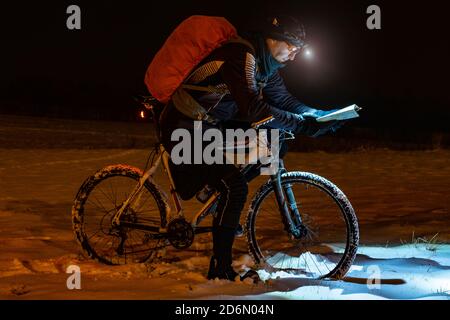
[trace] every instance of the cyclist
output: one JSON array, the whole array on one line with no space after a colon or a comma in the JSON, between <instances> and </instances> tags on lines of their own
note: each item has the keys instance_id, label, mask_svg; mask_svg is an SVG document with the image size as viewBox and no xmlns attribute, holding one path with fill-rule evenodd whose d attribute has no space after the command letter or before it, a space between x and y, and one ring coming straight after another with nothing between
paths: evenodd
<instances>
[{"instance_id":1,"label":"cyclist","mask_svg":"<svg viewBox=\"0 0 450 320\"><path fill-rule=\"evenodd\" d=\"M280 16L269 20L257 31L239 34L245 41L228 43L216 49L198 65L188 78L188 83L225 89L225 93L210 92L187 90L190 96L198 103L205 108L213 121L203 121L203 131L212 128L222 128L229 121L239 121L244 127L271 116L273 120L266 125L271 128L280 128L314 137L335 129L339 126L338 122L319 123L314 119L330 112L309 107L299 101L288 92L278 71L297 56L306 46L304 27L295 19L288 16ZM259 174L259 167L244 176L237 167L231 164L176 164L170 163L177 190L183 200L190 199L207 184L221 193L213 223L213 251L207 276L208 279L222 279L235 280L237 274L232 267L232 248L241 213L247 197L248 189L247 183ZM185 116L180 110L181 105L189 102L172 99L165 108L160 118L161 141L169 153L177 143L171 140L171 134L175 129L182 128L194 132L194 119Z\"/></svg>"}]
</instances>

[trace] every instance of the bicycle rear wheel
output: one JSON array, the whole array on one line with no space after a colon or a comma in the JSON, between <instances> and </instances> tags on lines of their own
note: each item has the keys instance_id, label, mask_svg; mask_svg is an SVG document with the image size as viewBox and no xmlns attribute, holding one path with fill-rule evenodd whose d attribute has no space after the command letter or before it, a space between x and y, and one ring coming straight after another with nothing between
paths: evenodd
<instances>
[{"instance_id":1,"label":"bicycle rear wheel","mask_svg":"<svg viewBox=\"0 0 450 320\"><path fill-rule=\"evenodd\" d=\"M142 175L141 171L137 168L125 165L111 165L100 170L86 180L77 193L72 210L72 220L74 233L84 252L90 257L103 263L110 264L140 263L146 261L155 252L165 245L165 240L158 237L156 233L119 226L112 227L112 219L117 211L137 184ZM151 181L147 180L132 206L122 215L121 221L159 228L165 225L166 209L166 204L158 188Z\"/></svg>"},{"instance_id":2,"label":"bicycle rear wheel","mask_svg":"<svg viewBox=\"0 0 450 320\"><path fill-rule=\"evenodd\" d=\"M345 276L351 266L356 255L359 239L359 230L356 215L349 201L339 188L326 179L314 174L303 172L290 172L282 175L281 182L284 191L291 186L306 234L297 238L287 231L281 217L272 183L269 181L258 190L250 206L246 221L247 237L249 251L256 263L271 272L281 271L293 275L316 279L331 278L339 279Z\"/></svg>"}]
</instances>

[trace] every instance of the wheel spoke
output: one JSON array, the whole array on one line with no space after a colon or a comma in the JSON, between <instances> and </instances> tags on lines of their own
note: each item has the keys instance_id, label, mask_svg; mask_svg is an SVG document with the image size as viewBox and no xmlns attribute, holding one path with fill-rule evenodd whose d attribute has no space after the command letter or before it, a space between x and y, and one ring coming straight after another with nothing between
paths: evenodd
<instances>
[{"instance_id":1,"label":"wheel spoke","mask_svg":"<svg viewBox=\"0 0 450 320\"><path fill-rule=\"evenodd\" d=\"M92 195L92 196L94 199L98 204L98 205L93 202L89 199L86 201L92 204L97 207L100 211L103 211L107 213L107 214L112 210L107 210L102 204L95 196L96 195Z\"/></svg>"},{"instance_id":2,"label":"wheel spoke","mask_svg":"<svg viewBox=\"0 0 450 320\"><path fill-rule=\"evenodd\" d=\"M340 264L340 260L347 259L353 261L354 256L346 256L347 232L358 232L357 228L348 230L346 215L355 213L343 210L349 207L347 204L341 205L340 202L344 202L345 197L339 196L334 197L337 188L325 185L322 178L319 185L309 176L283 178L282 185L289 183L292 190L302 223L305 228L305 235L300 240L292 240L291 231L286 232L284 224L279 214L279 210L273 188L260 193L261 197L255 201L257 207L250 214L256 215L254 219L248 218L253 225L248 226L254 230L247 234L250 238L250 249L263 260L270 261L274 269L297 270L311 276L320 278L336 274L337 265L350 265L345 263Z\"/></svg>"},{"instance_id":3,"label":"wheel spoke","mask_svg":"<svg viewBox=\"0 0 450 320\"><path fill-rule=\"evenodd\" d=\"M82 207L77 208L80 218L78 223L83 231L81 235L88 245L83 247L88 253L114 264L120 264L135 261L143 262L148 258L153 250L166 245L159 240L147 235L146 231L135 229L129 227L120 229L126 238L123 244L123 254L118 254L117 250L122 240L119 234L110 234L111 222L115 211L135 188L140 174L136 172L129 176L128 171L124 174L123 168L112 168L109 173L98 174L90 179L94 179L93 183L86 184L89 189L83 190L83 197L78 200ZM137 209L132 208L124 213L123 217L124 221L152 226L160 226L165 207L158 205L163 202L160 194L150 182L141 189L140 202L135 204ZM125 194L125 198L120 198Z\"/></svg>"},{"instance_id":4,"label":"wheel spoke","mask_svg":"<svg viewBox=\"0 0 450 320\"><path fill-rule=\"evenodd\" d=\"M106 198L115 206L113 207L117 207L115 205L115 203L114 199L107 195L103 189L100 184L97 187L97 188L105 197Z\"/></svg>"},{"instance_id":5,"label":"wheel spoke","mask_svg":"<svg viewBox=\"0 0 450 320\"><path fill-rule=\"evenodd\" d=\"M109 181L110 188L113 195L114 205L115 208L117 208L117 198L116 193L113 187L112 188L112 183L113 182Z\"/></svg>"},{"instance_id":6,"label":"wheel spoke","mask_svg":"<svg viewBox=\"0 0 450 320\"><path fill-rule=\"evenodd\" d=\"M149 198L150 197L146 197L144 201L139 204L139 208L134 211L138 212L142 212L139 210L142 208Z\"/></svg>"},{"instance_id":7,"label":"wheel spoke","mask_svg":"<svg viewBox=\"0 0 450 320\"><path fill-rule=\"evenodd\" d=\"M92 238L102 230L100 229L98 229L95 233L88 237L88 241L89 240Z\"/></svg>"}]
</instances>

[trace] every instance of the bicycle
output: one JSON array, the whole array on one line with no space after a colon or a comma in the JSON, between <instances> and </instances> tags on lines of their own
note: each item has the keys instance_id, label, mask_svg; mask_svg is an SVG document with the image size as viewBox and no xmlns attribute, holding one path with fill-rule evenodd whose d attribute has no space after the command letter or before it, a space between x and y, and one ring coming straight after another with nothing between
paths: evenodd
<instances>
[{"instance_id":1,"label":"bicycle","mask_svg":"<svg viewBox=\"0 0 450 320\"><path fill-rule=\"evenodd\" d=\"M170 245L180 250L191 247L197 234L212 232L212 226L199 226L207 216L214 214L220 193L215 192L194 216L191 221L187 221L169 168L169 155L159 142L152 153L150 169L142 171L138 168L122 164L107 166L86 179L76 195L72 210L72 220L74 233L84 252L90 257L106 264L140 263L152 260L162 248ZM350 268L356 255L359 241L358 221L353 207L343 192L329 180L312 173L296 171L288 172L280 160L279 169L255 193L249 207L244 228L249 252L257 267L273 272L281 271L299 276L318 279L342 279ZM170 184L170 192L174 211L168 202L168 197L154 181L153 176L161 162ZM158 132L158 103L153 97L143 97L139 103L151 112ZM252 165L246 165L241 170L247 170Z\"/></svg>"}]
</instances>

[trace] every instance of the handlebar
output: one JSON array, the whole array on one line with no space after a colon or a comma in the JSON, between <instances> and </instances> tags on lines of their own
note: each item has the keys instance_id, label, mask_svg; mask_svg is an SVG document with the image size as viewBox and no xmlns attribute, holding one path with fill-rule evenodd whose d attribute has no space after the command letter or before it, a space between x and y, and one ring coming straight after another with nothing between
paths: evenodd
<instances>
[{"instance_id":1,"label":"handlebar","mask_svg":"<svg viewBox=\"0 0 450 320\"><path fill-rule=\"evenodd\" d=\"M274 117L272 116L270 116L257 122L255 122L251 124L251 128L256 129L257 129L261 126L266 124L274 120Z\"/></svg>"},{"instance_id":2,"label":"handlebar","mask_svg":"<svg viewBox=\"0 0 450 320\"><path fill-rule=\"evenodd\" d=\"M279 139L280 141L287 140L291 140L295 139L295 134L290 131L283 129L279 129L280 133L280 137ZM262 121L255 122L251 124L251 128L256 129L257 129L261 126L266 124L274 120L274 116L270 116L266 118L261 120Z\"/></svg>"}]
</instances>

